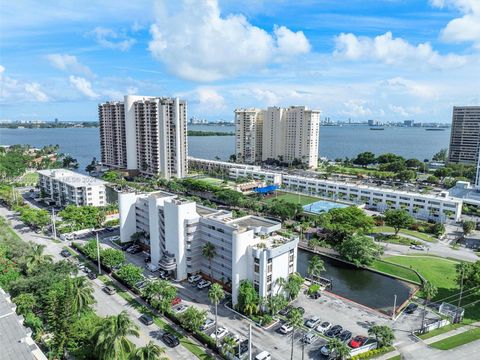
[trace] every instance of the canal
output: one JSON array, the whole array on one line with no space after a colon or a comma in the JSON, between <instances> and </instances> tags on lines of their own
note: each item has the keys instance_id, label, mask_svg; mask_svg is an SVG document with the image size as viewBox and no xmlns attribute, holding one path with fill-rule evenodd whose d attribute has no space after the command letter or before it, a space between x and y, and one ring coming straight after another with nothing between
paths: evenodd
<instances>
[{"instance_id":1,"label":"canal","mask_svg":"<svg viewBox=\"0 0 480 360\"><path fill-rule=\"evenodd\" d=\"M371 271L357 268L349 264L324 256L320 256L324 262L326 270L321 276L332 280L332 287L329 291L334 294L389 315L392 313L395 294L397 297L397 306L399 306L409 299L409 298L418 287L413 284ZM298 249L298 255L297 270L302 276L306 276L309 261L314 254L302 249Z\"/></svg>"}]
</instances>

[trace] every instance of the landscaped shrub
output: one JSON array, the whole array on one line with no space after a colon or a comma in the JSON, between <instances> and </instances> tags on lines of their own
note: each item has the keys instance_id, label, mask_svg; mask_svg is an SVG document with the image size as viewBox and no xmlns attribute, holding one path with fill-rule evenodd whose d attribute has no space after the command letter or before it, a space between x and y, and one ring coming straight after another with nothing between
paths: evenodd
<instances>
[{"instance_id":1,"label":"landscaped shrub","mask_svg":"<svg viewBox=\"0 0 480 360\"><path fill-rule=\"evenodd\" d=\"M355 356L350 359L352 360L369 359L390 352L394 350L394 347L390 346L386 347L384 347L377 349L371 350L361 354Z\"/></svg>"}]
</instances>

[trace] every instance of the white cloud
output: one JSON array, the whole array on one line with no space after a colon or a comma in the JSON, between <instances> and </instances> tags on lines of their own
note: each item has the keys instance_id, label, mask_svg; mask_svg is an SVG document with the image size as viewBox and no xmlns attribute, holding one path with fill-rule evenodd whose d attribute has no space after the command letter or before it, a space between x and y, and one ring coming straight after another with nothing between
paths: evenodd
<instances>
[{"instance_id":1,"label":"white cloud","mask_svg":"<svg viewBox=\"0 0 480 360\"><path fill-rule=\"evenodd\" d=\"M13 78L4 75L5 71L5 67L0 64L0 102L11 102L11 103L20 101L27 102L45 102L49 100L48 96L42 89L40 84L36 82L23 82Z\"/></svg>"},{"instance_id":2,"label":"white cloud","mask_svg":"<svg viewBox=\"0 0 480 360\"><path fill-rule=\"evenodd\" d=\"M92 73L90 69L86 66L80 63L76 57L72 55L66 54L50 54L45 57L50 61L52 66L63 71L78 73L82 73L86 75L91 75Z\"/></svg>"},{"instance_id":3,"label":"white cloud","mask_svg":"<svg viewBox=\"0 0 480 360\"><path fill-rule=\"evenodd\" d=\"M41 90L40 84L33 82L35 83L26 83L24 86L26 92L34 97L37 101L41 102L45 102L49 99L47 95Z\"/></svg>"},{"instance_id":4,"label":"white cloud","mask_svg":"<svg viewBox=\"0 0 480 360\"><path fill-rule=\"evenodd\" d=\"M122 51L126 51L137 42L132 38L127 36L126 34L117 32L111 29L102 27L97 27L89 34L94 37L98 44L106 48L118 50Z\"/></svg>"},{"instance_id":5,"label":"white cloud","mask_svg":"<svg viewBox=\"0 0 480 360\"><path fill-rule=\"evenodd\" d=\"M179 4L175 2L173 8L168 9L169 2L157 1L156 24L152 25L150 30L152 37L148 47L154 57L164 63L171 72L183 78L196 81L213 81L237 75L255 69L264 67L269 63L308 52L311 48L303 32L293 32L283 26L275 27L273 35L260 28L250 24L244 16L237 14L232 14L225 17L221 16L217 0L212 0L199 2L191 0L184 0Z\"/></svg>"},{"instance_id":6,"label":"white cloud","mask_svg":"<svg viewBox=\"0 0 480 360\"><path fill-rule=\"evenodd\" d=\"M391 104L390 103L389 108L391 111L404 117L409 117L410 115L410 114L404 107Z\"/></svg>"},{"instance_id":7,"label":"white cloud","mask_svg":"<svg viewBox=\"0 0 480 360\"><path fill-rule=\"evenodd\" d=\"M420 63L439 69L460 67L466 63L466 58L453 54L442 55L435 51L428 42L419 44L415 46L401 38L394 38L391 32L386 32L385 34L377 36L373 38L361 36L357 36L351 33L345 34L344 32L335 38L335 48L334 55L343 58L350 60L373 60L385 63L390 65L409 64L416 66Z\"/></svg>"},{"instance_id":8,"label":"white cloud","mask_svg":"<svg viewBox=\"0 0 480 360\"><path fill-rule=\"evenodd\" d=\"M81 77L77 77L72 75L69 78L70 83L73 87L86 96L90 98L97 98L98 94L97 93L93 91L91 83L86 79Z\"/></svg>"},{"instance_id":9,"label":"white cloud","mask_svg":"<svg viewBox=\"0 0 480 360\"><path fill-rule=\"evenodd\" d=\"M343 103L344 110L341 110L340 113L347 116L356 117L360 117L360 118L373 115L373 111L367 106L367 102L363 100L349 100Z\"/></svg>"},{"instance_id":10,"label":"white cloud","mask_svg":"<svg viewBox=\"0 0 480 360\"><path fill-rule=\"evenodd\" d=\"M442 8L447 6L455 8L462 12L463 16L452 20L446 26L441 32L441 37L443 41L456 43L461 42L471 42L478 48L480 48L480 0L432 0L431 3L434 7Z\"/></svg>"},{"instance_id":11,"label":"white cloud","mask_svg":"<svg viewBox=\"0 0 480 360\"><path fill-rule=\"evenodd\" d=\"M225 110L225 101L224 97L214 90L209 88L198 88L197 91L197 95L200 107L207 108L215 112L219 110Z\"/></svg>"},{"instance_id":12,"label":"white cloud","mask_svg":"<svg viewBox=\"0 0 480 360\"><path fill-rule=\"evenodd\" d=\"M411 95L425 99L431 99L435 98L439 96L439 85L436 86L415 81L407 79L400 77L396 77L388 79L381 84L387 87L391 90L395 91L402 94L407 94Z\"/></svg>"}]
</instances>

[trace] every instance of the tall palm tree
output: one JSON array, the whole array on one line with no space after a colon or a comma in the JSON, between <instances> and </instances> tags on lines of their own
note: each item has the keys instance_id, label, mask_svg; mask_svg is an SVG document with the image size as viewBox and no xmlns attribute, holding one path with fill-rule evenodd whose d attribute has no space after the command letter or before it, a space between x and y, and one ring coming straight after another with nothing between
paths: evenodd
<instances>
[{"instance_id":1,"label":"tall palm tree","mask_svg":"<svg viewBox=\"0 0 480 360\"><path fill-rule=\"evenodd\" d=\"M26 256L26 263L27 271L30 272L36 267L45 263L51 262L54 260L53 259L52 255L43 254L43 252L46 246L45 245L37 244L32 244L31 250L30 254Z\"/></svg>"},{"instance_id":2,"label":"tall palm tree","mask_svg":"<svg viewBox=\"0 0 480 360\"><path fill-rule=\"evenodd\" d=\"M330 353L334 355L336 359L343 359L350 355L350 350L346 344L339 339L337 338L332 338L328 340L327 346L330 351Z\"/></svg>"},{"instance_id":3,"label":"tall palm tree","mask_svg":"<svg viewBox=\"0 0 480 360\"><path fill-rule=\"evenodd\" d=\"M134 352L133 360L168 360L168 358L164 356L165 352L165 348L162 347L156 344L152 341L150 340L148 344L142 347L136 349L135 354Z\"/></svg>"},{"instance_id":4,"label":"tall palm tree","mask_svg":"<svg viewBox=\"0 0 480 360\"><path fill-rule=\"evenodd\" d=\"M277 287L277 296L280 292L280 291L284 290L285 284L286 286L287 281L284 277L280 277L276 279L275 284Z\"/></svg>"},{"instance_id":5,"label":"tall palm tree","mask_svg":"<svg viewBox=\"0 0 480 360\"><path fill-rule=\"evenodd\" d=\"M202 248L202 256L203 256L209 260L210 265L211 279L213 279L212 259L217 255L216 252L215 247L212 243L208 242L204 244Z\"/></svg>"},{"instance_id":6,"label":"tall palm tree","mask_svg":"<svg viewBox=\"0 0 480 360\"><path fill-rule=\"evenodd\" d=\"M122 311L120 314L106 317L104 320L95 330L93 338L94 340L94 348L99 359L102 360L127 360L131 355L135 349L135 345L128 339L128 336L140 337L139 336L138 326L133 323L126 311Z\"/></svg>"},{"instance_id":7,"label":"tall palm tree","mask_svg":"<svg viewBox=\"0 0 480 360\"><path fill-rule=\"evenodd\" d=\"M425 298L425 300L422 319L422 330L424 329L425 319L426 314L429 301L437 295L438 291L437 287L430 282L429 281L425 281L424 285L423 283L422 291Z\"/></svg>"},{"instance_id":8,"label":"tall palm tree","mask_svg":"<svg viewBox=\"0 0 480 360\"><path fill-rule=\"evenodd\" d=\"M324 270L325 272L325 268L323 260L318 256L314 255L310 260L308 265L307 272L310 277L315 278L319 277Z\"/></svg>"},{"instance_id":9,"label":"tall palm tree","mask_svg":"<svg viewBox=\"0 0 480 360\"><path fill-rule=\"evenodd\" d=\"M288 317L286 323L291 326L293 327L291 346L291 360L293 360L293 355L294 339L296 330L302 326L303 324L303 318L302 314L298 309L294 308L289 312Z\"/></svg>"},{"instance_id":10,"label":"tall palm tree","mask_svg":"<svg viewBox=\"0 0 480 360\"><path fill-rule=\"evenodd\" d=\"M73 278L72 288L73 306L74 311L79 315L83 311L88 308L95 303L95 299L93 295L94 290L91 282L88 282L84 276L82 276Z\"/></svg>"},{"instance_id":11,"label":"tall palm tree","mask_svg":"<svg viewBox=\"0 0 480 360\"><path fill-rule=\"evenodd\" d=\"M214 283L209 290L208 295L209 298L212 303L215 307L215 334L217 331L217 309L218 305L223 298L225 297L225 293L223 289L218 283ZM217 346L217 340L215 337L216 344Z\"/></svg>"},{"instance_id":12,"label":"tall palm tree","mask_svg":"<svg viewBox=\"0 0 480 360\"><path fill-rule=\"evenodd\" d=\"M235 347L237 346L237 342L235 340L232 336L226 336L222 341L222 345L221 352L229 358L233 356L235 352Z\"/></svg>"}]
</instances>

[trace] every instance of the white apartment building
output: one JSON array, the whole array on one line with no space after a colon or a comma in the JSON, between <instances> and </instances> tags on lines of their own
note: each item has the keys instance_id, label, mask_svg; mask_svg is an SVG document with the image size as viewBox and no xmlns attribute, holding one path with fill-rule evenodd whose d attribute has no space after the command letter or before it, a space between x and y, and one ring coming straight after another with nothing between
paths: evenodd
<instances>
[{"instance_id":1,"label":"white apartment building","mask_svg":"<svg viewBox=\"0 0 480 360\"><path fill-rule=\"evenodd\" d=\"M480 135L480 106L453 106L451 136L449 150L449 162L477 165L479 161Z\"/></svg>"},{"instance_id":2,"label":"white apartment building","mask_svg":"<svg viewBox=\"0 0 480 360\"><path fill-rule=\"evenodd\" d=\"M255 170L261 170L261 166L236 163L214 160L203 159L191 157L188 157L188 165L189 169L202 171L210 173L218 172L223 173L228 175L230 169Z\"/></svg>"},{"instance_id":3,"label":"white apartment building","mask_svg":"<svg viewBox=\"0 0 480 360\"><path fill-rule=\"evenodd\" d=\"M120 220L120 234L122 242L127 242L135 232L143 232L146 239L144 243L149 247L153 266L170 271L177 281L181 281L191 274L201 273L231 287L233 303L236 304L240 280L250 279L261 296L267 296L276 291L275 282L279 277L285 277L296 271L296 265L298 238L289 238L280 234L281 223L256 216L248 216L233 219L231 211L213 209L201 206L192 201L183 200L174 195L162 191L146 194L124 193L119 194ZM202 246L208 242L214 245L216 255L211 260L202 256Z\"/></svg>"},{"instance_id":4,"label":"white apartment building","mask_svg":"<svg viewBox=\"0 0 480 360\"><path fill-rule=\"evenodd\" d=\"M235 135L236 142L235 143L235 147L237 162L249 164L254 164L260 162L262 159L262 139L263 127L264 111L256 108L249 108L245 109L235 109L235 124L236 128Z\"/></svg>"},{"instance_id":5,"label":"white apartment building","mask_svg":"<svg viewBox=\"0 0 480 360\"><path fill-rule=\"evenodd\" d=\"M237 162L252 164L257 164L261 162L276 161L290 164L296 161L305 164L310 168L317 168L318 155L320 120L320 112L316 110L311 110L303 106L292 106L288 108L270 107L265 110L253 109L235 109L236 139L236 150Z\"/></svg>"},{"instance_id":6,"label":"white apartment building","mask_svg":"<svg viewBox=\"0 0 480 360\"><path fill-rule=\"evenodd\" d=\"M188 169L187 156L188 151L186 122L187 116L187 105L186 101L175 98L126 95L123 103L105 103L99 105L99 110L102 160L108 166L137 170L144 175L160 175L168 179L172 177L183 178L187 173Z\"/></svg>"},{"instance_id":7,"label":"white apartment building","mask_svg":"<svg viewBox=\"0 0 480 360\"><path fill-rule=\"evenodd\" d=\"M123 169L127 168L127 151L126 144L125 121L125 111L123 102L107 102L99 104L98 108L100 128L100 137L101 159L102 164L112 168L116 168Z\"/></svg>"},{"instance_id":8,"label":"white apartment building","mask_svg":"<svg viewBox=\"0 0 480 360\"><path fill-rule=\"evenodd\" d=\"M36 171L39 175L38 187L47 200L55 201L56 205L62 207L70 204L80 206L86 205L95 206L106 206L107 202L105 185L108 183L101 180L65 169L49 169Z\"/></svg>"}]
</instances>

